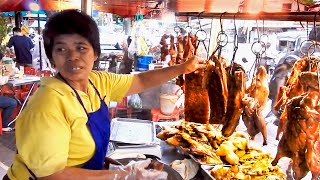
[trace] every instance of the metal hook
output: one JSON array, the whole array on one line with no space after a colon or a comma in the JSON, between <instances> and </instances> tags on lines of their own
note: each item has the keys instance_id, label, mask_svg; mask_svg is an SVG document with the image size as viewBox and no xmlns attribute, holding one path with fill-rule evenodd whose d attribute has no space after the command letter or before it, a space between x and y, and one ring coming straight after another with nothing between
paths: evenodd
<instances>
[{"instance_id":1,"label":"metal hook","mask_svg":"<svg viewBox=\"0 0 320 180\"><path fill-rule=\"evenodd\" d=\"M204 12L204 11L200 13L199 12L198 18L200 29L201 30L198 30L195 34L196 38L197 36L198 42L195 48L196 50L195 50L196 52L198 48L200 44L200 42L202 43L204 47L207 54L208 54L208 50L205 44L205 40L207 39L207 34L202 28L200 18L201 14L205 13Z\"/></svg>"},{"instance_id":2,"label":"metal hook","mask_svg":"<svg viewBox=\"0 0 320 180\"><path fill-rule=\"evenodd\" d=\"M198 37L198 41L202 41L203 42L207 39L207 35L206 31L203 30L201 24L200 18L201 14L205 13L204 12L204 11L200 13L199 12L198 19L200 28L201 29L197 31L195 35ZM201 35L196 35L199 34Z\"/></svg>"},{"instance_id":3,"label":"metal hook","mask_svg":"<svg viewBox=\"0 0 320 180\"><path fill-rule=\"evenodd\" d=\"M190 25L190 19L189 18L191 17L188 17L188 24L186 28L185 29L188 35L190 33L192 29Z\"/></svg>"},{"instance_id":4,"label":"metal hook","mask_svg":"<svg viewBox=\"0 0 320 180\"><path fill-rule=\"evenodd\" d=\"M317 12L314 17L314 23L313 21L314 25L313 23L314 31L315 39L317 42L317 33L316 20L317 17L320 12L320 10L318 11Z\"/></svg>"},{"instance_id":5,"label":"metal hook","mask_svg":"<svg viewBox=\"0 0 320 180\"><path fill-rule=\"evenodd\" d=\"M175 33L176 31L177 37L181 31L181 30L177 23L177 18L175 15L175 22L176 26L174 28Z\"/></svg>"},{"instance_id":6,"label":"metal hook","mask_svg":"<svg viewBox=\"0 0 320 180\"><path fill-rule=\"evenodd\" d=\"M202 30L202 28L200 18L201 14L202 14L206 11L203 11L198 14L198 19L200 30Z\"/></svg>"},{"instance_id":7,"label":"metal hook","mask_svg":"<svg viewBox=\"0 0 320 180\"><path fill-rule=\"evenodd\" d=\"M260 33L259 29L258 20L256 20L257 34L258 42L260 42Z\"/></svg>"},{"instance_id":8,"label":"metal hook","mask_svg":"<svg viewBox=\"0 0 320 180\"><path fill-rule=\"evenodd\" d=\"M223 12L222 14L221 12L220 19L220 26L221 30L219 31L223 31L222 18L223 14L227 13L228 12Z\"/></svg>"},{"instance_id":9,"label":"metal hook","mask_svg":"<svg viewBox=\"0 0 320 180\"><path fill-rule=\"evenodd\" d=\"M225 47L226 46L228 42L228 38L227 34L223 31L222 20L222 15L226 13L227 12L223 12L222 14L221 12L220 19L220 27L221 27L220 31L217 36L217 46L213 52L209 59L213 58L214 54L218 52L218 59L219 59L221 55L221 51L222 47Z\"/></svg>"},{"instance_id":10,"label":"metal hook","mask_svg":"<svg viewBox=\"0 0 320 180\"><path fill-rule=\"evenodd\" d=\"M313 41L309 39L302 41L300 45L300 52L303 56L304 57L309 57L314 53L315 49L315 46L313 45ZM310 44L308 48L304 49L301 47L304 47L306 43L307 43L310 42ZM313 46L314 48L312 48Z\"/></svg>"},{"instance_id":11,"label":"metal hook","mask_svg":"<svg viewBox=\"0 0 320 180\"><path fill-rule=\"evenodd\" d=\"M233 56L231 62L231 66L230 71L229 73L231 74L233 70L234 62L237 50L238 50L238 37L236 23L236 14L234 14L234 20L233 18L234 22L234 34L235 32L234 37L234 45Z\"/></svg>"},{"instance_id":12,"label":"metal hook","mask_svg":"<svg viewBox=\"0 0 320 180\"><path fill-rule=\"evenodd\" d=\"M264 26L265 28L264 23L264 19L261 21L263 22L262 27L262 32L264 35Z\"/></svg>"}]
</instances>

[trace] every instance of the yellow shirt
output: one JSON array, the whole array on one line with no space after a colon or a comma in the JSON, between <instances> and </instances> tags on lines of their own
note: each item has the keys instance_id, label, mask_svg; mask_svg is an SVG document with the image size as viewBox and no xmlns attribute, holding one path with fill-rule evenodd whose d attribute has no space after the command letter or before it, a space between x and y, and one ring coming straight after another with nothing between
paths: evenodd
<instances>
[{"instance_id":1,"label":"yellow shirt","mask_svg":"<svg viewBox=\"0 0 320 180\"><path fill-rule=\"evenodd\" d=\"M10 179L26 180L31 176L28 171L27 167L38 177L42 177L50 175L61 170L65 167L80 167L92 157L95 149L95 145L92 137L86 125L87 120L87 116L83 108L77 99L72 89L64 82L55 78L41 78L41 84L37 91L30 99L27 105L16 121L16 144L18 152L14 159L13 165L9 169L7 173ZM89 78L93 83L103 99L106 95L105 101L108 105L110 100L115 101L121 101L127 92L133 81L133 75L122 75L96 71L92 71ZM89 82L87 94L81 91L78 92L88 113L100 109L100 100L92 85Z\"/></svg>"}]
</instances>

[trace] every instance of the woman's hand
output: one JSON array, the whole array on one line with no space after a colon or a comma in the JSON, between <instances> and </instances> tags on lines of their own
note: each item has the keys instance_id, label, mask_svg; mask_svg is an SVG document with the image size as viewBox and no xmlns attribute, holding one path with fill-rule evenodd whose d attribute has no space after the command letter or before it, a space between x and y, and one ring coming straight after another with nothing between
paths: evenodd
<instances>
[{"instance_id":1,"label":"woman's hand","mask_svg":"<svg viewBox=\"0 0 320 180\"><path fill-rule=\"evenodd\" d=\"M183 74L188 74L195 71L202 69L205 69L206 67L205 61L204 60L200 60L198 56L194 56L190 58L183 64L185 67L185 71L187 71Z\"/></svg>"},{"instance_id":2,"label":"woman's hand","mask_svg":"<svg viewBox=\"0 0 320 180\"><path fill-rule=\"evenodd\" d=\"M135 74L133 82L131 86L126 95L126 96L134 94L139 93L149 88L154 87L173 79L182 74L186 74L202 69L206 68L206 65L203 60L199 60L198 56L194 56L190 58L184 63L160 69L153 70L137 74Z\"/></svg>"}]
</instances>

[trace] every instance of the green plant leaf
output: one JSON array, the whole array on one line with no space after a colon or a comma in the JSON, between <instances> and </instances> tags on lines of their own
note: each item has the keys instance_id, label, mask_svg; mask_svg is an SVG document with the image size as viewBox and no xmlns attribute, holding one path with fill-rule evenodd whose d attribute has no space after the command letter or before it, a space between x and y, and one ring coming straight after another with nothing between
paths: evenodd
<instances>
[{"instance_id":1,"label":"green plant leaf","mask_svg":"<svg viewBox=\"0 0 320 180\"><path fill-rule=\"evenodd\" d=\"M313 0L298 0L299 3L307 6L310 6L315 4Z\"/></svg>"}]
</instances>

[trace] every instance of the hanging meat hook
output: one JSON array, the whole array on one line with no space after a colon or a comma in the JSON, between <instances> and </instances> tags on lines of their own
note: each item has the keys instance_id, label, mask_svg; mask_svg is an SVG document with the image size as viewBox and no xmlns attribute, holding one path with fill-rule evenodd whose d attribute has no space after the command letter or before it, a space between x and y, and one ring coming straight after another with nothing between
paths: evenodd
<instances>
[{"instance_id":1,"label":"hanging meat hook","mask_svg":"<svg viewBox=\"0 0 320 180\"><path fill-rule=\"evenodd\" d=\"M218 51L218 60L221 56L221 52L222 48L226 46L228 42L228 37L226 33L224 32L222 22L222 18L223 14L227 13L225 12L223 12L220 16L220 32L218 33L216 41L217 41L217 46L213 52L210 58L208 59L212 59L216 52L217 53Z\"/></svg>"},{"instance_id":2,"label":"hanging meat hook","mask_svg":"<svg viewBox=\"0 0 320 180\"><path fill-rule=\"evenodd\" d=\"M175 30L177 37L179 34L180 32L181 34L181 29L179 25L178 27L177 18L175 15L175 23L174 32Z\"/></svg>"},{"instance_id":3,"label":"hanging meat hook","mask_svg":"<svg viewBox=\"0 0 320 180\"><path fill-rule=\"evenodd\" d=\"M205 49L207 55L208 53L208 49L205 44L205 40L207 39L207 35L206 31L203 30L201 24L200 17L202 13L204 13L204 11L199 13L198 18L199 25L200 29L195 33L196 36L198 41L196 47L195 46L195 51L196 53L200 44L201 43L202 43Z\"/></svg>"},{"instance_id":4,"label":"hanging meat hook","mask_svg":"<svg viewBox=\"0 0 320 180\"><path fill-rule=\"evenodd\" d=\"M188 35L192 30L192 27L190 25L190 17L188 17L188 24L186 28L185 29Z\"/></svg>"},{"instance_id":5,"label":"hanging meat hook","mask_svg":"<svg viewBox=\"0 0 320 180\"><path fill-rule=\"evenodd\" d=\"M231 62L231 67L229 73L230 75L233 71L233 67L236 54L236 53L238 49L238 37L236 23L236 13L234 16L234 43L233 56Z\"/></svg>"},{"instance_id":6,"label":"hanging meat hook","mask_svg":"<svg viewBox=\"0 0 320 180\"><path fill-rule=\"evenodd\" d=\"M316 21L318 14L319 16L320 11L319 11L315 14L313 23L314 37L315 40L312 40L309 38L306 40L302 41L300 45L300 49L299 49L301 54L305 57L307 57L309 64L309 71L311 71L312 67L317 66L318 66L318 62L319 60L313 57L313 55L318 47L320 46L319 42L315 41L317 40L317 32ZM310 36L307 34L308 38ZM308 21L307 24L308 26ZM306 47L308 48L305 48Z\"/></svg>"},{"instance_id":7,"label":"hanging meat hook","mask_svg":"<svg viewBox=\"0 0 320 180\"><path fill-rule=\"evenodd\" d=\"M263 54L266 52L266 44L262 41L260 39L260 35L259 28L257 20L256 19L257 31L257 37L258 37L257 41L254 42L251 47L251 50L256 57L256 58L248 73L249 75L249 77L252 71L252 69L254 69L253 74L253 76L256 71L258 67L258 66L260 63L262 55Z\"/></svg>"}]
</instances>

